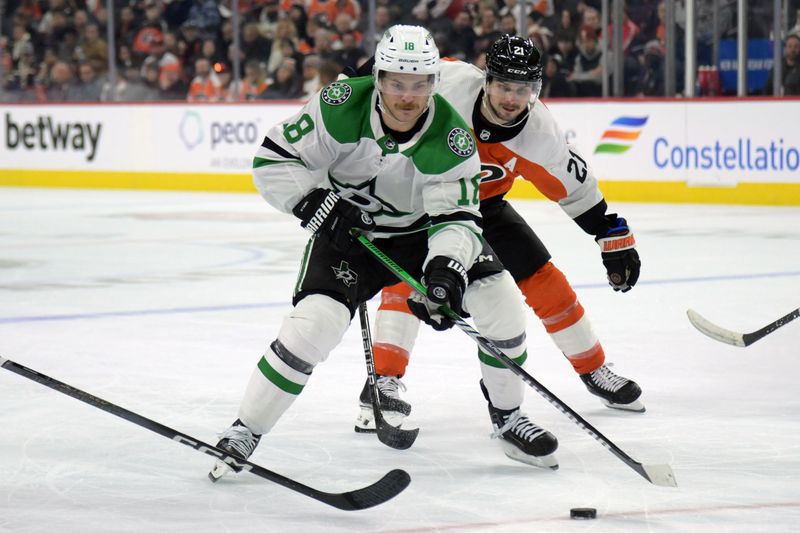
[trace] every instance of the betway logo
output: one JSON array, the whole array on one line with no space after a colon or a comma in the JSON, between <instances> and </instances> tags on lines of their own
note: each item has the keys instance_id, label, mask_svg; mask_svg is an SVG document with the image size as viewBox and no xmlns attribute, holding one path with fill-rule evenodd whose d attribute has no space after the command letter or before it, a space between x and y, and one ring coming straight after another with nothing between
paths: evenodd
<instances>
[{"instance_id":1,"label":"betway logo","mask_svg":"<svg viewBox=\"0 0 800 533\"><path fill-rule=\"evenodd\" d=\"M10 113L5 113L5 145L10 150L14 150L21 146L28 150L39 149L45 151L51 150L55 151L60 150L82 152L86 153L86 160L91 162L96 155L102 128L102 123L74 122L56 122L49 116L38 116L36 122L15 122Z\"/></svg>"}]
</instances>

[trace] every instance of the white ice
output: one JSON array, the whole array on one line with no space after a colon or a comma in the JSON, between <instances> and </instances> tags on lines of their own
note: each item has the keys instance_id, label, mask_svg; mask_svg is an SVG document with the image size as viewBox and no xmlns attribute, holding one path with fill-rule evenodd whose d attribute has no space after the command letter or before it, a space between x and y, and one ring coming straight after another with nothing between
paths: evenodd
<instances>
[{"instance_id":1,"label":"white ice","mask_svg":"<svg viewBox=\"0 0 800 533\"><path fill-rule=\"evenodd\" d=\"M256 450L253 462L324 491L340 492L368 485L393 468L407 469L413 481L399 497L371 510L344 513L246 472L212 485L206 477L212 458L7 371L0 369L0 532L323 532L800 531L800 319L746 348L731 347L700 335L685 319L689 307L726 328L750 332L800 306L800 208L611 203L634 228L643 265L640 283L626 295L608 288L596 244L550 203L515 201L575 287L616 371L641 383L646 414L610 411L587 391L530 312L528 371L634 459L647 464L669 463L676 474L678 489L652 486L529 388L523 407L533 419L559 437L559 471L545 471L508 460L492 439L485 403L477 386L479 375L475 345L461 332L423 329L406 380L413 413L407 424L421 427L418 440L409 451L396 451L352 429L365 370L357 320L328 361L318 367L307 389ZM210 443L233 420L246 380L286 314L305 237L296 220L270 209L256 194L252 195L0 188L0 355ZM596 521L570 521L571 507L597 507Z\"/></svg>"}]
</instances>

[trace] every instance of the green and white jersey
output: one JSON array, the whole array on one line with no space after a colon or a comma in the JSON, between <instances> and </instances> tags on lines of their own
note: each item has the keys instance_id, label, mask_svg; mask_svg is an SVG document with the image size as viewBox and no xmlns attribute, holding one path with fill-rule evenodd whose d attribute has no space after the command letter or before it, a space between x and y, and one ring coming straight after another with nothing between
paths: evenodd
<instances>
[{"instance_id":1,"label":"green and white jersey","mask_svg":"<svg viewBox=\"0 0 800 533\"><path fill-rule=\"evenodd\" d=\"M400 144L383 130L376 106L377 93L371 76L336 81L321 90L296 115L270 129L254 159L253 174L256 187L269 204L288 214L306 194L316 187L328 187L359 205L373 216L377 225L374 236L386 237L428 229L432 235L445 226L453 239L452 229L464 234L456 239L462 241L465 237L472 241L466 248L478 248L480 163L475 141L467 124L443 97L434 94L424 126L407 142ZM470 265L478 251L471 250L464 253L446 254Z\"/></svg>"}]
</instances>

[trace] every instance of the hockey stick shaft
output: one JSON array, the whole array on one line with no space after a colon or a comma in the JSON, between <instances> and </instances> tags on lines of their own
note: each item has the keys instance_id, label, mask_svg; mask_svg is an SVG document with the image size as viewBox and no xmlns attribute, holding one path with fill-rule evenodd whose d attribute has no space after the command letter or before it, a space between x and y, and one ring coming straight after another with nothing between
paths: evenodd
<instances>
[{"instance_id":1,"label":"hockey stick shaft","mask_svg":"<svg viewBox=\"0 0 800 533\"><path fill-rule=\"evenodd\" d=\"M792 311L784 316L757 330L749 333L743 333L737 332L723 328L711 322L695 311L691 309L687 310L687 315L692 325L702 333L714 339L727 344L742 347L746 347L772 333L779 328L800 317L800 308Z\"/></svg>"},{"instance_id":2,"label":"hockey stick shaft","mask_svg":"<svg viewBox=\"0 0 800 533\"><path fill-rule=\"evenodd\" d=\"M558 410L610 451L614 455L639 474L653 484L665 486L677 486L673 472L668 465L644 465L636 461L596 429L592 425L535 379L504 353L490 340L484 337L467 323L463 318L447 306L440 306L439 311L452 320L463 331L468 335L487 353L498 359L509 369L535 390ZM416 291L425 296L427 289L381 251L363 235L359 235L358 240L388 269L397 277L408 284Z\"/></svg>"},{"instance_id":3,"label":"hockey stick shaft","mask_svg":"<svg viewBox=\"0 0 800 533\"><path fill-rule=\"evenodd\" d=\"M358 510L368 508L384 502L397 495L409 485L410 478L406 472L401 470L393 470L373 485L346 493L328 493L312 488L243 459L238 458L212 445L138 414L15 362L0 356L0 367L71 397L201 452L223 461L237 471L244 470L321 502L343 510Z\"/></svg>"},{"instance_id":4,"label":"hockey stick shaft","mask_svg":"<svg viewBox=\"0 0 800 533\"><path fill-rule=\"evenodd\" d=\"M382 415L380 407L380 401L374 362L374 357L366 302L362 302L359 306L359 316L368 377L367 385L370 395L376 431L379 441L392 448L403 450L409 448L414 442L419 432L418 428L411 430L406 430L393 426L387 422Z\"/></svg>"}]
</instances>

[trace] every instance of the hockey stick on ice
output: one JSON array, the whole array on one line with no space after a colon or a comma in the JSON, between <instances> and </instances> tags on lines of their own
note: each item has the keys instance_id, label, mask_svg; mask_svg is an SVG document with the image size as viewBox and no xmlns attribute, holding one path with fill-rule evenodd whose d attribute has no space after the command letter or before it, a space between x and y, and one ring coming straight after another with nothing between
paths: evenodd
<instances>
[{"instance_id":1,"label":"hockey stick on ice","mask_svg":"<svg viewBox=\"0 0 800 533\"><path fill-rule=\"evenodd\" d=\"M565 415L606 448L614 455L647 480L655 485L677 487L674 473L668 464L646 465L636 461L596 429L571 408L536 380L516 363L502 352L492 341L482 336L459 315L447 306L440 306L439 311L449 318L478 344L482 350L498 359L509 369L535 390L558 410ZM388 269L401 280L405 282L422 295L426 295L426 288L407 273L396 263L382 252L363 235L359 235L358 240Z\"/></svg>"},{"instance_id":2,"label":"hockey stick on ice","mask_svg":"<svg viewBox=\"0 0 800 533\"><path fill-rule=\"evenodd\" d=\"M402 492L410 484L410 477L407 472L397 469L389 472L372 485L349 492L339 493L331 493L319 491L245 460L239 459L216 447L83 391L0 356L0 367L43 385L163 436L223 461L237 471L245 470L294 491L339 509L348 511L366 509L383 503Z\"/></svg>"},{"instance_id":3,"label":"hockey stick on ice","mask_svg":"<svg viewBox=\"0 0 800 533\"><path fill-rule=\"evenodd\" d=\"M371 337L367 306L364 302L359 305L359 317L361 325L362 338L368 375L367 385L370 395L376 431L379 441L392 448L403 450L409 448L415 441L420 429L405 430L390 424L383 418L380 408L379 392L377 388Z\"/></svg>"},{"instance_id":4,"label":"hockey stick on ice","mask_svg":"<svg viewBox=\"0 0 800 533\"><path fill-rule=\"evenodd\" d=\"M692 309L687 309L687 316L692 325L702 333L718 341L728 344L741 347L746 347L766 336L800 316L800 308L798 308L762 328L750 333L741 333L723 328L709 321Z\"/></svg>"}]
</instances>

